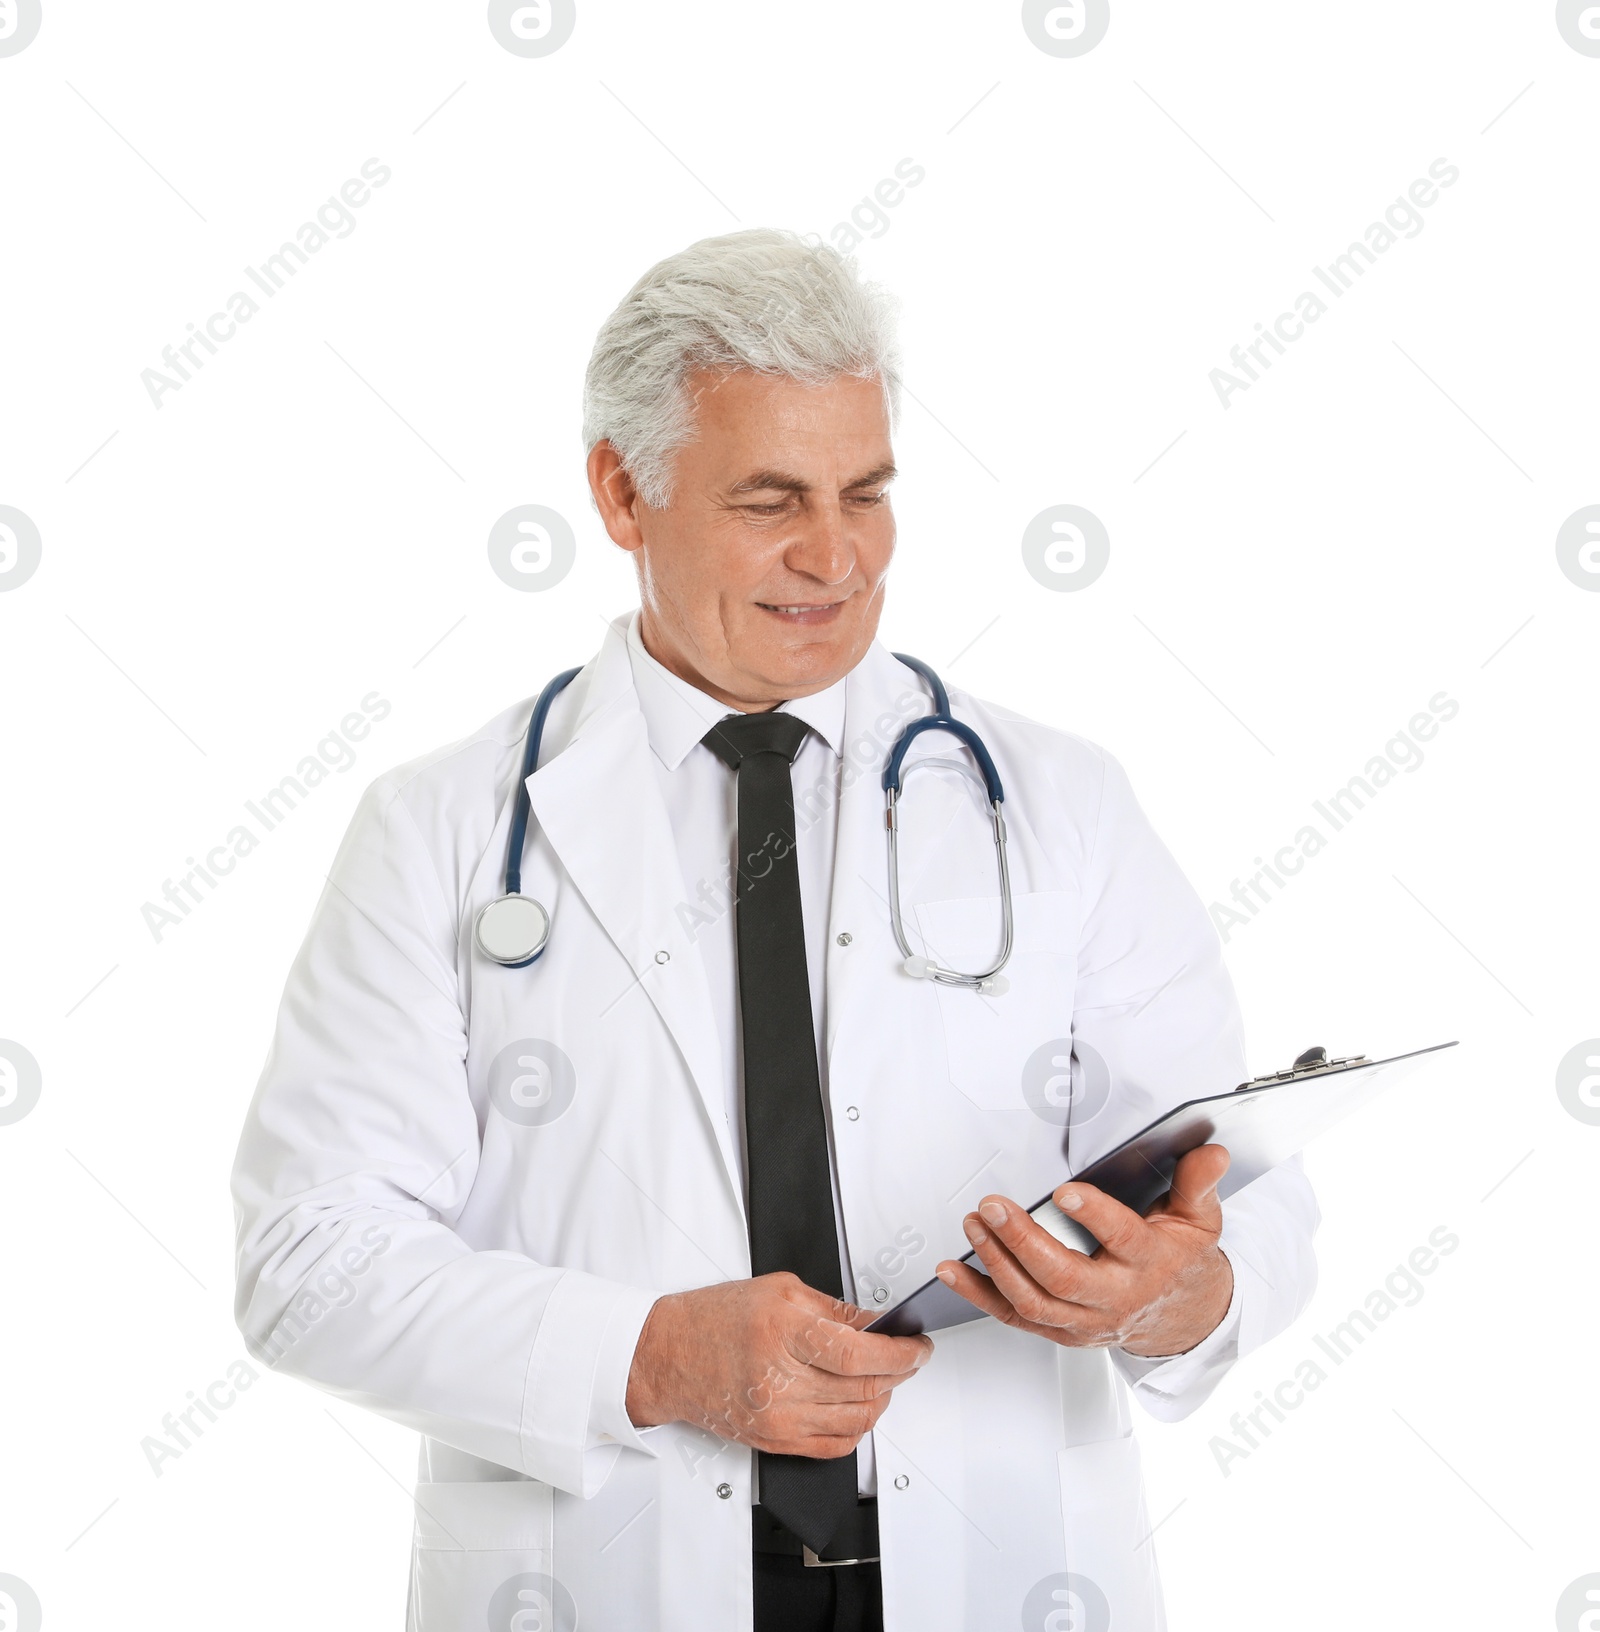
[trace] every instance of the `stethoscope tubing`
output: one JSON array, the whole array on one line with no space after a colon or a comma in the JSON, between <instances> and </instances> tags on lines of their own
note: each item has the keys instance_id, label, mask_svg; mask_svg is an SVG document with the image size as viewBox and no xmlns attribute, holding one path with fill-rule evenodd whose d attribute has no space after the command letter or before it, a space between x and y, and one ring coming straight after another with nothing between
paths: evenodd
<instances>
[{"instance_id":1,"label":"stethoscope tubing","mask_svg":"<svg viewBox=\"0 0 1600 1632\"><path fill-rule=\"evenodd\" d=\"M951 715L947 691L933 668L908 654L894 653L895 657L925 680L933 697L934 712L906 726L892 747L883 776L891 927L907 973L939 983L999 994L1005 988L999 974L1011 957L1014 937L1013 901L1006 846L1003 785L990 753L975 729ZM912 951L904 926L899 887L898 812L906 753L918 737L933 730L955 736L971 752L983 779L990 806L1002 911L1002 934L999 955L991 967L978 973L954 970ZM537 768L545 725L554 699L582 671L575 667L555 676L538 695L528 727L508 835L503 894L482 908L473 927L476 945L485 958L509 968L525 968L542 956L549 940L549 915L535 899L521 895L521 870L532 806L527 783ZM496 918L517 921L516 908L521 910L525 922L542 913L545 927L535 942L524 941L512 952L496 948Z\"/></svg>"},{"instance_id":2,"label":"stethoscope tubing","mask_svg":"<svg viewBox=\"0 0 1600 1632\"><path fill-rule=\"evenodd\" d=\"M555 698L581 672L581 668L572 668L557 675L546 685L537 699L526 738L523 760L515 797L505 872L505 894L520 894L521 869L531 805L527 782L537 768L546 720Z\"/></svg>"},{"instance_id":3,"label":"stethoscope tubing","mask_svg":"<svg viewBox=\"0 0 1600 1632\"><path fill-rule=\"evenodd\" d=\"M940 983L996 993L1004 989L997 979L1010 959L1014 938L1014 917L1003 811L1004 793L999 774L985 744L975 729L951 716L946 689L931 667L907 654L895 653L895 657L925 679L933 694L934 712L908 725L894 743L883 776L888 854L889 901L892 932L908 973ZM900 898L898 845L899 823L898 803L903 787L903 765L907 751L917 737L933 730L953 735L970 750L983 778L990 806L1001 902L1002 924L1001 946L995 962L982 972L964 972L948 968L935 959L915 954L906 935Z\"/></svg>"}]
</instances>

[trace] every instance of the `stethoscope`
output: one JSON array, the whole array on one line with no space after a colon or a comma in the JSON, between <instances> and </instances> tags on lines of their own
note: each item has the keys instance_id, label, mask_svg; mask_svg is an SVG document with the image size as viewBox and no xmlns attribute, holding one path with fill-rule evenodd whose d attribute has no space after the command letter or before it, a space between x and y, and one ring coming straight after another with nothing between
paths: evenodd
<instances>
[{"instance_id":1,"label":"stethoscope","mask_svg":"<svg viewBox=\"0 0 1600 1632\"><path fill-rule=\"evenodd\" d=\"M538 900L521 893L521 867L532 803L526 784L537 767L544 728L551 705L558 694L582 671L575 667L555 676L544 688L536 701L527 736L514 802L504 879L504 894L483 906L475 920L474 938L479 951L489 960L510 968L523 968L537 960L548 944L551 926L550 914Z\"/></svg>"},{"instance_id":2,"label":"stethoscope","mask_svg":"<svg viewBox=\"0 0 1600 1632\"><path fill-rule=\"evenodd\" d=\"M934 711L906 727L893 744L883 775L891 925L906 975L942 984L966 987L988 995L1002 995L1009 985L1001 973L1011 955L1013 940L1013 905L1007 858L1002 784L990 754L976 730L951 716L946 688L934 671L920 660L896 652L897 659L912 669L927 683L933 695ZM899 888L898 811L906 752L918 736L937 730L953 735L968 748L980 772L990 806L1001 900L1002 939L998 957L989 969L973 973L958 971L912 951L904 930ZM523 968L537 960L549 945L551 915L538 900L521 892L521 870L532 803L526 783L537 768L545 723L555 698L581 671L575 667L554 677L538 695L527 734L510 827L503 894L487 903L475 918L474 944L484 957L507 968Z\"/></svg>"}]
</instances>

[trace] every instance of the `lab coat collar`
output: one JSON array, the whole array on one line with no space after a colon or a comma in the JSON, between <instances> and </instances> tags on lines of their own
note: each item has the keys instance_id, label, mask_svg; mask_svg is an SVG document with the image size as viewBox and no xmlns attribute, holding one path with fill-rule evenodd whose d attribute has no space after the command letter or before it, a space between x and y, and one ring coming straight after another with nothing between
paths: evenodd
<instances>
[{"instance_id":1,"label":"lab coat collar","mask_svg":"<svg viewBox=\"0 0 1600 1632\"><path fill-rule=\"evenodd\" d=\"M634 613L626 626L627 650L651 749L668 770L675 770L712 727L735 711L670 671L646 650L640 633L638 613ZM778 709L805 721L837 757L843 746L848 676L820 692L783 703Z\"/></svg>"}]
</instances>

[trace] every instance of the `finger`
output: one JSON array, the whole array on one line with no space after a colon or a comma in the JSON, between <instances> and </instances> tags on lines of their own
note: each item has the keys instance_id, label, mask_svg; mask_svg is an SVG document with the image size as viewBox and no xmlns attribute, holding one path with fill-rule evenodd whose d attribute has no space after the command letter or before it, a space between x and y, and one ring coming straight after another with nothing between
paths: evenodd
<instances>
[{"instance_id":1,"label":"finger","mask_svg":"<svg viewBox=\"0 0 1600 1632\"><path fill-rule=\"evenodd\" d=\"M814 1289L794 1276L785 1274L787 1300L807 1310L811 1318L806 1324L799 1354L806 1364L822 1364L821 1355L850 1355L849 1363L826 1369L842 1369L852 1374L879 1369L910 1374L927 1362L934 1350L931 1337L889 1337L885 1334L869 1334L870 1350L857 1350L844 1341L846 1333L860 1334L884 1313L878 1309L865 1309ZM885 1343L899 1347L885 1351L875 1346Z\"/></svg>"},{"instance_id":2,"label":"finger","mask_svg":"<svg viewBox=\"0 0 1600 1632\"><path fill-rule=\"evenodd\" d=\"M809 1434L791 1439L767 1443L758 1441L754 1448L785 1454L806 1456L817 1460L834 1460L848 1455L857 1450L867 1428L860 1431L834 1435Z\"/></svg>"},{"instance_id":3,"label":"finger","mask_svg":"<svg viewBox=\"0 0 1600 1632\"><path fill-rule=\"evenodd\" d=\"M939 1264L937 1272L941 1280L983 1312L1010 1326L1060 1342L1067 1341L1076 1346L1086 1346L1102 1341L1097 1335L1099 1329L1092 1317L1068 1325L1054 1326L1030 1320L1021 1315L999 1290L991 1279L967 1264L952 1260Z\"/></svg>"},{"instance_id":4,"label":"finger","mask_svg":"<svg viewBox=\"0 0 1600 1632\"><path fill-rule=\"evenodd\" d=\"M812 1436L791 1444L786 1443L781 1446L758 1445L757 1449L777 1450L782 1454L802 1455L820 1460L834 1460L850 1454L858 1449L862 1435L830 1438L820 1436Z\"/></svg>"},{"instance_id":5,"label":"finger","mask_svg":"<svg viewBox=\"0 0 1600 1632\"><path fill-rule=\"evenodd\" d=\"M876 1314L830 1294L817 1290L790 1272L775 1272L765 1278L774 1282L786 1300L811 1316L824 1318L841 1324L860 1327L877 1318Z\"/></svg>"},{"instance_id":6,"label":"finger","mask_svg":"<svg viewBox=\"0 0 1600 1632\"><path fill-rule=\"evenodd\" d=\"M775 1272L759 1279L770 1281L799 1317L786 1326L784 1336L791 1353L807 1365L815 1364L819 1356L837 1347L848 1334L860 1331L881 1313L863 1309L812 1287L790 1272Z\"/></svg>"},{"instance_id":7,"label":"finger","mask_svg":"<svg viewBox=\"0 0 1600 1632\"><path fill-rule=\"evenodd\" d=\"M816 1457L834 1457L844 1454L875 1426L888 1402L815 1406L752 1422L745 1436L759 1448Z\"/></svg>"},{"instance_id":8,"label":"finger","mask_svg":"<svg viewBox=\"0 0 1600 1632\"><path fill-rule=\"evenodd\" d=\"M864 1308L849 1304L843 1304L838 1307L847 1313L834 1315L835 1319L857 1331L865 1331L875 1321L882 1318L885 1312L882 1308ZM879 1337L885 1334L871 1334Z\"/></svg>"},{"instance_id":9,"label":"finger","mask_svg":"<svg viewBox=\"0 0 1600 1632\"><path fill-rule=\"evenodd\" d=\"M740 1399L755 1409L766 1409L776 1402L793 1409L807 1410L819 1406L871 1405L883 1399L916 1373L846 1375L830 1372L818 1367L806 1367L769 1381L764 1380L744 1391Z\"/></svg>"},{"instance_id":10,"label":"finger","mask_svg":"<svg viewBox=\"0 0 1600 1632\"><path fill-rule=\"evenodd\" d=\"M870 1402L881 1398L916 1375L915 1371L905 1373L849 1375L834 1373L813 1366L792 1387L791 1394L797 1399L829 1404Z\"/></svg>"},{"instance_id":11,"label":"finger","mask_svg":"<svg viewBox=\"0 0 1600 1632\"><path fill-rule=\"evenodd\" d=\"M991 1278L963 1262L951 1260L940 1264L937 1270L938 1278L984 1313L1010 1324L1032 1326L1036 1323L1025 1321L997 1288Z\"/></svg>"},{"instance_id":12,"label":"finger","mask_svg":"<svg viewBox=\"0 0 1600 1632\"><path fill-rule=\"evenodd\" d=\"M1124 1259L1140 1256L1150 1228L1141 1216L1090 1183L1069 1182L1057 1187L1052 1198L1067 1217L1087 1229L1111 1256Z\"/></svg>"},{"instance_id":13,"label":"finger","mask_svg":"<svg viewBox=\"0 0 1600 1632\"><path fill-rule=\"evenodd\" d=\"M882 1315L882 1310L864 1308L849 1304L841 1304L840 1309L845 1312L835 1314L834 1318L858 1330L863 1330Z\"/></svg>"},{"instance_id":14,"label":"finger","mask_svg":"<svg viewBox=\"0 0 1600 1632\"><path fill-rule=\"evenodd\" d=\"M1008 1247L973 1215L966 1221L968 1235L984 1266L999 1292L1024 1319L1048 1326L1059 1326L1078 1319L1084 1312L1081 1305L1056 1295L1022 1267Z\"/></svg>"},{"instance_id":15,"label":"finger","mask_svg":"<svg viewBox=\"0 0 1600 1632\"><path fill-rule=\"evenodd\" d=\"M968 1215L963 1225L975 1248L978 1244L977 1232L987 1229L1005 1246L1019 1265L1047 1291L1058 1298L1087 1303L1097 1302L1092 1290L1096 1281L1103 1278L1106 1270L1083 1253L1066 1246L1053 1237L1020 1208L1005 1198L992 1196L981 1202L977 1215Z\"/></svg>"},{"instance_id":16,"label":"finger","mask_svg":"<svg viewBox=\"0 0 1600 1632\"><path fill-rule=\"evenodd\" d=\"M1221 1203L1215 1191L1230 1166L1229 1152L1222 1145L1206 1144L1188 1153L1178 1162L1163 1212L1166 1217L1193 1224L1212 1233L1221 1233Z\"/></svg>"},{"instance_id":17,"label":"finger","mask_svg":"<svg viewBox=\"0 0 1600 1632\"><path fill-rule=\"evenodd\" d=\"M798 1352L812 1367L845 1376L880 1375L908 1376L925 1365L934 1352L932 1339L924 1335L898 1337L864 1332L840 1323L820 1319L810 1323L800 1332Z\"/></svg>"},{"instance_id":18,"label":"finger","mask_svg":"<svg viewBox=\"0 0 1600 1632\"><path fill-rule=\"evenodd\" d=\"M784 1424L788 1437L797 1439L857 1437L869 1431L883 1413L884 1402L848 1402L812 1404L792 1414L790 1420Z\"/></svg>"}]
</instances>

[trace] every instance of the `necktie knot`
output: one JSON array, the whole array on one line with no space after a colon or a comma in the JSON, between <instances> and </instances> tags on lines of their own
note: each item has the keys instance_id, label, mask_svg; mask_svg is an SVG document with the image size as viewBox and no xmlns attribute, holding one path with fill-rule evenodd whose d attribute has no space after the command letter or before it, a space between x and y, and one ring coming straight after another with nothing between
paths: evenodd
<instances>
[{"instance_id":1,"label":"necktie knot","mask_svg":"<svg viewBox=\"0 0 1600 1632\"><path fill-rule=\"evenodd\" d=\"M730 714L713 726L701 740L726 764L737 771L743 760L754 755L772 753L780 754L786 763L792 764L810 728L794 715L774 710L762 713Z\"/></svg>"}]
</instances>

